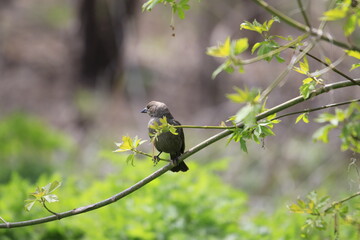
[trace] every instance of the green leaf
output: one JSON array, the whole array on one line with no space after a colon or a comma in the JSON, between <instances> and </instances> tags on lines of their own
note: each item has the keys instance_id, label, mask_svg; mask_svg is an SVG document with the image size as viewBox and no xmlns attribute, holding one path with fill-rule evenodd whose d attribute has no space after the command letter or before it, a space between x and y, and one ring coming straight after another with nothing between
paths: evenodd
<instances>
[{"instance_id":1,"label":"green leaf","mask_svg":"<svg viewBox=\"0 0 360 240\"><path fill-rule=\"evenodd\" d=\"M246 38L240 38L242 39L235 40L234 54L236 55L240 54L245 51L248 47L249 46L248 43L248 39Z\"/></svg>"},{"instance_id":2,"label":"green leaf","mask_svg":"<svg viewBox=\"0 0 360 240\"><path fill-rule=\"evenodd\" d=\"M300 114L296 119L296 122L294 123L297 123L301 120L306 123L309 123L308 117L308 113L304 113Z\"/></svg>"},{"instance_id":3,"label":"green leaf","mask_svg":"<svg viewBox=\"0 0 360 240\"><path fill-rule=\"evenodd\" d=\"M223 71L230 68L228 67L231 67L232 63L230 60L229 60L226 61L217 68L212 74L212 79L215 79L217 75L221 73Z\"/></svg>"},{"instance_id":4,"label":"green leaf","mask_svg":"<svg viewBox=\"0 0 360 240\"><path fill-rule=\"evenodd\" d=\"M296 204L290 204L292 205L288 206L289 210L294 213L306 213L303 208Z\"/></svg>"},{"instance_id":5,"label":"green leaf","mask_svg":"<svg viewBox=\"0 0 360 240\"><path fill-rule=\"evenodd\" d=\"M131 151L133 148L133 143L132 139L128 136L123 136L122 138L122 142L120 143L114 143L117 145L118 149L117 149L113 152L120 152Z\"/></svg>"},{"instance_id":6,"label":"green leaf","mask_svg":"<svg viewBox=\"0 0 360 240\"><path fill-rule=\"evenodd\" d=\"M253 48L252 46L251 53L253 54L255 50L259 48L264 42L259 42L255 44L254 44Z\"/></svg>"},{"instance_id":7,"label":"green leaf","mask_svg":"<svg viewBox=\"0 0 360 240\"><path fill-rule=\"evenodd\" d=\"M300 60L299 65L299 67L294 67L293 69L298 72L302 74L303 74L307 75L309 72L309 66L308 61L306 57L306 56L304 57L302 63Z\"/></svg>"},{"instance_id":8,"label":"green leaf","mask_svg":"<svg viewBox=\"0 0 360 240\"><path fill-rule=\"evenodd\" d=\"M34 205L36 201L36 199L31 200L29 199L24 201L26 202L25 206L25 210L27 211L30 211Z\"/></svg>"},{"instance_id":9,"label":"green leaf","mask_svg":"<svg viewBox=\"0 0 360 240\"><path fill-rule=\"evenodd\" d=\"M57 181L54 181L48 184L44 187L42 188L44 189L46 194L48 194L54 191L61 186L61 182Z\"/></svg>"},{"instance_id":10,"label":"green leaf","mask_svg":"<svg viewBox=\"0 0 360 240\"><path fill-rule=\"evenodd\" d=\"M330 131L331 130L335 128L335 126L331 125L327 125L318 129L313 135L313 139L317 141L321 141L325 143L328 143L328 135Z\"/></svg>"},{"instance_id":11,"label":"green leaf","mask_svg":"<svg viewBox=\"0 0 360 240\"><path fill-rule=\"evenodd\" d=\"M355 31L356 27L357 20L357 16L354 14L355 15L350 15L350 17L348 17L344 26L344 34L345 36L349 36Z\"/></svg>"},{"instance_id":12,"label":"green leaf","mask_svg":"<svg viewBox=\"0 0 360 240\"><path fill-rule=\"evenodd\" d=\"M242 108L237 112L235 120L236 123L242 122L243 120L247 118L251 115L254 115L250 113L252 113L253 109L254 110L252 105L248 104ZM256 121L255 120L251 121L252 122Z\"/></svg>"},{"instance_id":13,"label":"green leaf","mask_svg":"<svg viewBox=\"0 0 360 240\"><path fill-rule=\"evenodd\" d=\"M255 104L259 102L260 96L260 92L259 90L255 88L250 90L246 88L244 90L237 87L234 87L234 90L238 93L230 94L226 94L226 97L232 101L236 103L251 103Z\"/></svg>"},{"instance_id":14,"label":"green leaf","mask_svg":"<svg viewBox=\"0 0 360 240\"><path fill-rule=\"evenodd\" d=\"M352 66L350 70L351 71L359 67L360 67L360 63L356 64L352 64Z\"/></svg>"},{"instance_id":15,"label":"green leaf","mask_svg":"<svg viewBox=\"0 0 360 240\"><path fill-rule=\"evenodd\" d=\"M217 46L209 47L207 50L207 54L211 56L218 57L222 57L222 58L230 56L231 50L231 44L230 37L227 37L224 43L222 45L221 43Z\"/></svg>"},{"instance_id":16,"label":"green leaf","mask_svg":"<svg viewBox=\"0 0 360 240\"><path fill-rule=\"evenodd\" d=\"M161 1L162 0L150 0L146 2L142 5L142 10L145 11L145 10L147 11L151 11L155 5Z\"/></svg>"},{"instance_id":17,"label":"green leaf","mask_svg":"<svg viewBox=\"0 0 360 240\"><path fill-rule=\"evenodd\" d=\"M355 58L360 59L360 52L355 50L346 50L344 51L348 54L347 55Z\"/></svg>"},{"instance_id":18,"label":"green leaf","mask_svg":"<svg viewBox=\"0 0 360 240\"><path fill-rule=\"evenodd\" d=\"M55 202L59 201L58 196L54 194L51 194L47 195L43 197L47 202L52 203L50 202Z\"/></svg>"},{"instance_id":19,"label":"green leaf","mask_svg":"<svg viewBox=\"0 0 360 240\"><path fill-rule=\"evenodd\" d=\"M345 18L347 15L347 9L346 9L334 8L336 9L332 9L325 12L324 12L323 16L324 15L321 19L322 20L329 21L333 21Z\"/></svg>"},{"instance_id":20,"label":"green leaf","mask_svg":"<svg viewBox=\"0 0 360 240\"><path fill-rule=\"evenodd\" d=\"M246 141L242 138L240 138L240 146L242 151L246 153L248 153Z\"/></svg>"},{"instance_id":21,"label":"green leaf","mask_svg":"<svg viewBox=\"0 0 360 240\"><path fill-rule=\"evenodd\" d=\"M129 164L129 162L132 166L136 166L134 164L135 154L134 153L129 155L128 156L126 160L126 163Z\"/></svg>"},{"instance_id":22,"label":"green leaf","mask_svg":"<svg viewBox=\"0 0 360 240\"><path fill-rule=\"evenodd\" d=\"M272 26L275 21L280 23L279 18L275 17L274 16L271 20L267 21L266 21L262 24L258 23L256 19L251 23L247 21L246 21L240 25L240 30L245 29L257 32L260 34L263 32L268 32Z\"/></svg>"},{"instance_id":23,"label":"green leaf","mask_svg":"<svg viewBox=\"0 0 360 240\"><path fill-rule=\"evenodd\" d=\"M308 99L310 96L313 90L314 92L316 83L314 82L309 82L311 83L302 84L304 85L300 86L300 93L303 97L304 99Z\"/></svg>"},{"instance_id":24,"label":"green leaf","mask_svg":"<svg viewBox=\"0 0 360 240\"><path fill-rule=\"evenodd\" d=\"M259 48L258 47L257 55L260 56L265 55L274 50L278 48L279 46L279 44L272 40L267 40L263 42L262 42ZM278 56L279 56L279 53L277 53L275 54L264 58L264 60L269 61L271 61L273 57Z\"/></svg>"}]
</instances>

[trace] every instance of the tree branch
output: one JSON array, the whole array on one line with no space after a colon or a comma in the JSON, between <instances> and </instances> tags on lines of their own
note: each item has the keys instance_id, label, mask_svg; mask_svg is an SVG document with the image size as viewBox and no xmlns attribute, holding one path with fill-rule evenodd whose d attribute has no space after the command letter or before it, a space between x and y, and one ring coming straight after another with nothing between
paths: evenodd
<instances>
[{"instance_id":1,"label":"tree branch","mask_svg":"<svg viewBox=\"0 0 360 240\"><path fill-rule=\"evenodd\" d=\"M15 222L8 222L0 224L0 228L12 228L21 227L39 224L62 219L68 217L80 214L106 206L117 201L134 192L165 173L173 167L171 162L135 184L119 193L109 198L99 202L64 212L54 215L42 218L25 221ZM301 96L296 97L288 101L278 105L260 114L256 117L257 121L263 119L273 114L289 108L297 104L310 99L318 95L340 88L348 87L354 85L354 83L348 81L344 81L326 85L322 88L315 90L309 99L305 99ZM230 130L225 130L209 138L190 149L180 156L178 160L182 161L210 145L211 144L220 140L230 135L233 132ZM239 123L236 127L244 127L243 123ZM360 80L355 81L360 83Z\"/></svg>"},{"instance_id":2,"label":"tree branch","mask_svg":"<svg viewBox=\"0 0 360 240\"><path fill-rule=\"evenodd\" d=\"M309 113L312 112L329 108L333 107L340 106L353 103L354 102L360 102L360 99L352 99L354 100L345 101L343 102L330 104L315 108L307 109L301 110L303 111L298 111L289 113L282 115L279 116L274 118L275 119L279 119L288 116L305 113Z\"/></svg>"},{"instance_id":3,"label":"tree branch","mask_svg":"<svg viewBox=\"0 0 360 240\"><path fill-rule=\"evenodd\" d=\"M320 29L316 29L316 28L309 29L309 27L297 21L290 17L289 17L262 0L251 0L254 2L259 5L267 11L274 15L275 15L289 25L294 27L304 32L310 32L310 34L314 36L318 36L323 40L333 44L344 49L360 51L360 48L356 46L350 46L344 42L338 41L330 37L326 36L325 35Z\"/></svg>"}]
</instances>

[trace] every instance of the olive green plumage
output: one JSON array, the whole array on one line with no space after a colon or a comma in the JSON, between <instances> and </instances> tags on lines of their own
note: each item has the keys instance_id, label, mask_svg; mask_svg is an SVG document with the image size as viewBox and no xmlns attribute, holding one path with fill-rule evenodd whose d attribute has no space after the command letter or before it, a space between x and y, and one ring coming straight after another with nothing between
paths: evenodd
<instances>
[{"instance_id":1,"label":"olive green plumage","mask_svg":"<svg viewBox=\"0 0 360 240\"><path fill-rule=\"evenodd\" d=\"M189 169L187 165L183 162L178 163L178 157L184 152L185 148L185 142L184 133L182 128L177 128L176 131L179 134L175 135L170 132L166 132L159 134L154 141L154 145L159 152L159 156L163 152L170 154L171 160L175 166L170 171L177 172L181 171L185 172ZM149 114L151 118L148 124L149 135L151 139L155 131L153 128L149 128L156 122L160 125L160 119L165 116L169 124L174 125L181 125L171 114L168 108L163 102L152 101L140 112Z\"/></svg>"}]
</instances>

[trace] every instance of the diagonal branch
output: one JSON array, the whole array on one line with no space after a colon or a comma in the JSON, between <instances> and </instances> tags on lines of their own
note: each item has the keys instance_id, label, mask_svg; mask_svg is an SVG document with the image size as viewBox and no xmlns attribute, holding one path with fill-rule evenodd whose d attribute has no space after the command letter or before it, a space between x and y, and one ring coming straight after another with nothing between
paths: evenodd
<instances>
[{"instance_id":1,"label":"diagonal branch","mask_svg":"<svg viewBox=\"0 0 360 240\"><path fill-rule=\"evenodd\" d=\"M119 193L109 198L99 202L64 212L54 215L42 218L18 222L8 222L0 224L0 228L12 228L28 226L49 222L80 214L100 208L113 203L129 195L162 175L174 166L170 163L155 171L155 172ZM231 135L232 131L230 130L225 130L200 143L180 156L178 160L182 161L187 158L205 148L211 144ZM259 120L263 119L273 114L289 108L297 104L312 98L304 99L301 95L288 101L278 105L258 115L256 119ZM311 96L312 97L340 88L348 87L354 85L354 83L347 81L344 81L326 85L322 88L314 91ZM244 126L241 122L237 127L242 127ZM360 83L360 80L355 81Z\"/></svg>"},{"instance_id":2,"label":"diagonal branch","mask_svg":"<svg viewBox=\"0 0 360 240\"><path fill-rule=\"evenodd\" d=\"M254 2L259 5L267 11L274 15L275 15L289 25L298 29L304 32L310 32L310 34L314 36L318 36L323 40L333 44L344 49L360 51L360 48L356 46L350 46L347 44L343 42L334 39L325 35L322 30L314 28L310 29L309 28L309 27L305 25L286 15L273 7L263 0L251 0Z\"/></svg>"}]
</instances>

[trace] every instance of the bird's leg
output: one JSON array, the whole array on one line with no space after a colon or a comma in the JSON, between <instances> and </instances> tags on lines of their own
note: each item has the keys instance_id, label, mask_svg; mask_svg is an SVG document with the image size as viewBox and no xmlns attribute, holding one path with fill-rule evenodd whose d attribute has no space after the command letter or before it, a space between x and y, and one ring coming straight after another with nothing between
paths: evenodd
<instances>
[{"instance_id":1,"label":"bird's leg","mask_svg":"<svg viewBox=\"0 0 360 240\"><path fill-rule=\"evenodd\" d=\"M159 156L161 155L162 151L160 151L158 155L154 156L152 160L153 160L154 165L155 167L160 160L160 157Z\"/></svg>"}]
</instances>

